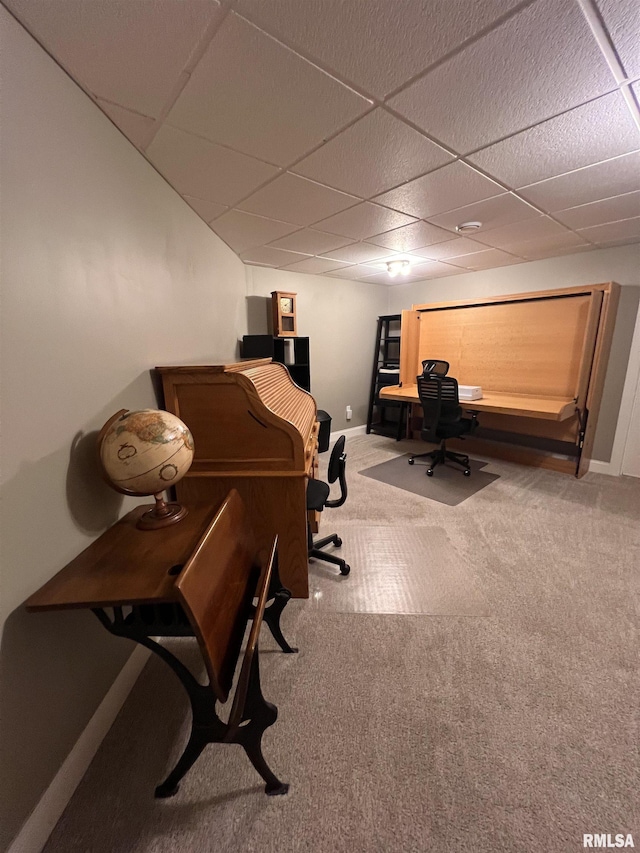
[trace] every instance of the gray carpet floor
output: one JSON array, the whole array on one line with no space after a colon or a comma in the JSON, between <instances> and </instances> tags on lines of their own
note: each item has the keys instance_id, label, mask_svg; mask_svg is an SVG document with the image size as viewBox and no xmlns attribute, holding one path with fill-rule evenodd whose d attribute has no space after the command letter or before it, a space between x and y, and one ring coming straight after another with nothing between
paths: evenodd
<instances>
[{"instance_id":1,"label":"gray carpet floor","mask_svg":"<svg viewBox=\"0 0 640 853\"><path fill-rule=\"evenodd\" d=\"M339 531L352 551L352 575L336 579L337 568L316 561L310 565L311 598L290 603L283 615L283 630L300 654L281 655L265 627L261 641L263 693L280 708L278 721L264 735L264 753L276 773L291 784L289 795L269 799L239 746L209 745L172 799L155 801L152 790L177 755L188 728L188 710L176 677L155 658L147 665L45 848L46 853L202 853L232 851L307 851L475 853L567 853L583 849L583 833L633 833L636 847L640 845L638 796L638 567L640 563L640 480L590 474L580 480L553 472L491 461L486 469L500 479L453 507L359 475L358 471L412 450L414 443L363 435L347 442L349 499L342 508L324 511L323 532ZM348 543L348 536L387 526L410 531L414 548L424 531L434 530L427 560L405 559L408 568L437 578L406 598L424 602L419 612L340 611L340 590L354 598L370 567L355 558L367 550ZM429 587L478 607L430 615ZM184 655L194 654L189 641L182 641ZM380 602L396 594L381 592Z\"/></svg>"}]
</instances>

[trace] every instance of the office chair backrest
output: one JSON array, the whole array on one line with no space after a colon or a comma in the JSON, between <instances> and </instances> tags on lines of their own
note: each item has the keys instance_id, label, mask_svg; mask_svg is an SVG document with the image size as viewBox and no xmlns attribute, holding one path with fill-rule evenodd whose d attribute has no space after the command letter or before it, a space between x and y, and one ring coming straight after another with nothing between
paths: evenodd
<instances>
[{"instance_id":1,"label":"office chair backrest","mask_svg":"<svg viewBox=\"0 0 640 853\"><path fill-rule=\"evenodd\" d=\"M422 366L423 370L422 375L426 377L430 375L444 376L448 373L449 367L449 363L442 360L422 360Z\"/></svg>"},{"instance_id":2,"label":"office chair backrest","mask_svg":"<svg viewBox=\"0 0 640 853\"><path fill-rule=\"evenodd\" d=\"M346 501L347 495L346 472L346 459L347 455L344 449L346 440L344 435L338 438L333 447L328 468L328 481L332 485L338 478L340 482L341 494L339 498L335 500L326 502L324 506L335 508L341 506Z\"/></svg>"},{"instance_id":3,"label":"office chair backrest","mask_svg":"<svg viewBox=\"0 0 640 853\"><path fill-rule=\"evenodd\" d=\"M458 397L458 384L455 378L433 374L417 377L418 392L423 410L423 419L422 438L428 441L437 441L436 433L439 425L456 423L461 419L462 413Z\"/></svg>"}]
</instances>

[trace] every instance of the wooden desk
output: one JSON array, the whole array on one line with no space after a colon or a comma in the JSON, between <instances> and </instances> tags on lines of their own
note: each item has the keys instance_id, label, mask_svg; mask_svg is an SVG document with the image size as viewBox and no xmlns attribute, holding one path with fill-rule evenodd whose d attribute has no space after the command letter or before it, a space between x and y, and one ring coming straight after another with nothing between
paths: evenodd
<instances>
[{"instance_id":1,"label":"wooden desk","mask_svg":"<svg viewBox=\"0 0 640 853\"><path fill-rule=\"evenodd\" d=\"M422 373L423 360L440 359L450 363L449 372L460 384L482 386L484 399L460 403L465 409L481 414L479 427L465 443L465 449L579 475L588 470L610 350L619 295L619 285L608 283L450 302L413 305L411 310L402 312L399 386L381 389L380 398L418 403L415 378ZM414 412L413 429L418 429L418 411Z\"/></svg>"},{"instance_id":2,"label":"wooden desk","mask_svg":"<svg viewBox=\"0 0 640 853\"><path fill-rule=\"evenodd\" d=\"M287 788L276 778L265 763L260 750L261 734L278 716L262 696L259 683L257 637L263 617L284 651L292 652L276 624L290 594L278 581L275 540L270 558L263 566L256 558L256 548L243 503L236 492L231 492L220 507L209 504L189 507L187 515L179 523L156 530L139 530L135 524L148 507L139 507L127 514L28 599L25 607L30 611L90 608L109 633L132 640L148 648L169 665L181 681L190 699L192 714L192 731L183 755L165 781L156 788L156 797L172 796L179 782L208 742L233 742L242 744L257 770L267 782L266 793L285 793ZM209 674L209 683L204 686L178 658L152 638L196 636ZM216 701L223 703L228 699L247 621L252 620L250 666L243 664L228 725L216 714Z\"/></svg>"},{"instance_id":3,"label":"wooden desk","mask_svg":"<svg viewBox=\"0 0 640 853\"><path fill-rule=\"evenodd\" d=\"M531 417L555 421L563 421L575 414L576 402L571 398L537 397L526 395L511 394L489 391L484 393L482 399L471 401L460 401L461 408L469 412L486 412L524 417ZM396 386L388 386L380 390L380 396L400 402L415 403L420 402L416 384L404 387Z\"/></svg>"}]
</instances>

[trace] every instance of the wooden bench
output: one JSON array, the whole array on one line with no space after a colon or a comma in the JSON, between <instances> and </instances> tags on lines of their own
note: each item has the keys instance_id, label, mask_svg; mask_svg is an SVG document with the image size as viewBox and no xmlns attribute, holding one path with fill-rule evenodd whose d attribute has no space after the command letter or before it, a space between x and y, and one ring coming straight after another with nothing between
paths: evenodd
<instances>
[{"instance_id":1,"label":"wooden bench","mask_svg":"<svg viewBox=\"0 0 640 853\"><path fill-rule=\"evenodd\" d=\"M191 504L185 518L175 525L153 531L137 529L137 520L149 507L136 507L100 536L26 601L26 609L34 612L89 608L110 633L133 640L149 649L173 669L188 694L192 712L191 732L186 748L172 771L155 792L157 797L171 797L178 789L178 784L208 743L236 743L242 745L253 765L265 781L267 794L285 794L289 788L272 773L261 752L262 733L277 719L277 709L263 698L260 685L258 639L263 618L284 652L297 652L286 642L279 627L280 614L292 594L280 582L277 563L277 537L272 541L268 559L260 563L247 510L238 492L231 490L218 510L209 504ZM196 636L209 679L205 686L158 638ZM225 704L234 695L227 723L217 715L217 703ZM244 652L242 642L251 624ZM234 692L234 673L239 669Z\"/></svg>"}]
</instances>

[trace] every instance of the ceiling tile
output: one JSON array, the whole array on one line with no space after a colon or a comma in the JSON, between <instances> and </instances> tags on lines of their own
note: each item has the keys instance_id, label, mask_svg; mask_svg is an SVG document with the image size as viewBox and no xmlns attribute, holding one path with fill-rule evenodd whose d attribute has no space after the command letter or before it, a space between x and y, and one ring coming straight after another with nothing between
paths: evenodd
<instances>
[{"instance_id":1,"label":"ceiling tile","mask_svg":"<svg viewBox=\"0 0 640 853\"><path fill-rule=\"evenodd\" d=\"M585 241L580 236L570 231L566 230L561 233L539 237L528 240L515 241L509 245L509 252L529 260L551 257L570 249L579 249L585 245Z\"/></svg>"},{"instance_id":2,"label":"ceiling tile","mask_svg":"<svg viewBox=\"0 0 640 853\"><path fill-rule=\"evenodd\" d=\"M640 76L640 4L635 0L596 0L597 5L625 71L630 78Z\"/></svg>"},{"instance_id":3,"label":"ceiling tile","mask_svg":"<svg viewBox=\"0 0 640 853\"><path fill-rule=\"evenodd\" d=\"M568 233L562 226L545 216L540 216L534 219L503 226L482 233L482 242L492 247L505 249L511 251L511 247L521 242L562 235Z\"/></svg>"},{"instance_id":4,"label":"ceiling tile","mask_svg":"<svg viewBox=\"0 0 640 853\"><path fill-rule=\"evenodd\" d=\"M349 238L342 237L326 233L312 229L302 229L288 236L275 240L271 241L270 245L274 247L288 250L304 252L315 255L345 246L354 241Z\"/></svg>"},{"instance_id":5,"label":"ceiling tile","mask_svg":"<svg viewBox=\"0 0 640 853\"><path fill-rule=\"evenodd\" d=\"M640 215L640 190L572 208L554 213L554 218L573 229L585 228L632 218Z\"/></svg>"},{"instance_id":6,"label":"ceiling tile","mask_svg":"<svg viewBox=\"0 0 640 853\"><path fill-rule=\"evenodd\" d=\"M468 159L490 174L514 188L520 187L632 151L640 145L640 134L620 93L616 91L570 111L472 155ZM606 132L593 132L597 128L606 128Z\"/></svg>"},{"instance_id":7,"label":"ceiling tile","mask_svg":"<svg viewBox=\"0 0 640 853\"><path fill-rule=\"evenodd\" d=\"M498 249L486 249L480 252L450 259L449 263L462 268L472 271L491 269L495 267L520 263L521 259Z\"/></svg>"},{"instance_id":8,"label":"ceiling tile","mask_svg":"<svg viewBox=\"0 0 640 853\"><path fill-rule=\"evenodd\" d=\"M285 221L290 221L301 226L307 226L357 203L359 199L332 189L290 173L285 173L251 196L239 205L240 209Z\"/></svg>"},{"instance_id":9,"label":"ceiling tile","mask_svg":"<svg viewBox=\"0 0 640 853\"><path fill-rule=\"evenodd\" d=\"M304 272L314 274L321 274L346 268L340 262L322 258L312 257L286 266L286 270Z\"/></svg>"},{"instance_id":10,"label":"ceiling tile","mask_svg":"<svg viewBox=\"0 0 640 853\"><path fill-rule=\"evenodd\" d=\"M498 227L502 225L537 217L540 213L512 194L507 193L429 218L434 224L454 232L457 225L465 222L478 221L482 223L482 228L476 232L479 240L483 231Z\"/></svg>"},{"instance_id":11,"label":"ceiling tile","mask_svg":"<svg viewBox=\"0 0 640 853\"><path fill-rule=\"evenodd\" d=\"M252 248L239 254L239 258L245 263L262 265L274 267L284 267L290 264L304 259L302 253L295 253L266 246Z\"/></svg>"},{"instance_id":12,"label":"ceiling tile","mask_svg":"<svg viewBox=\"0 0 640 853\"><path fill-rule=\"evenodd\" d=\"M578 230L579 235L597 244L626 241L631 242L640 241L640 216L624 220Z\"/></svg>"},{"instance_id":13,"label":"ceiling tile","mask_svg":"<svg viewBox=\"0 0 640 853\"><path fill-rule=\"evenodd\" d=\"M136 113L114 104L97 99L97 103L103 111L135 146L142 149L145 148L152 133L155 123L154 119Z\"/></svg>"},{"instance_id":14,"label":"ceiling tile","mask_svg":"<svg viewBox=\"0 0 640 853\"><path fill-rule=\"evenodd\" d=\"M468 152L571 108L615 88L615 81L577 3L570 3L565 0L538 0L468 47L438 66L390 101L389 105L440 141L461 153Z\"/></svg>"},{"instance_id":15,"label":"ceiling tile","mask_svg":"<svg viewBox=\"0 0 640 853\"><path fill-rule=\"evenodd\" d=\"M365 242L360 242L324 254L323 257L328 255L333 259L347 263L360 264L376 260L387 255L387 251L380 247L369 244Z\"/></svg>"},{"instance_id":16,"label":"ceiling tile","mask_svg":"<svg viewBox=\"0 0 640 853\"><path fill-rule=\"evenodd\" d=\"M230 150L165 125L160 130L146 151L147 156L160 172L179 193L193 196L225 205L232 206L253 190L278 173L277 168L250 157Z\"/></svg>"},{"instance_id":17,"label":"ceiling tile","mask_svg":"<svg viewBox=\"0 0 640 853\"><path fill-rule=\"evenodd\" d=\"M640 189L640 151L639 151L537 183L519 190L520 195L548 212L556 211Z\"/></svg>"},{"instance_id":18,"label":"ceiling tile","mask_svg":"<svg viewBox=\"0 0 640 853\"><path fill-rule=\"evenodd\" d=\"M191 208L204 220L209 223L218 216L222 214L228 208L224 206L187 195L183 195L184 199Z\"/></svg>"},{"instance_id":19,"label":"ceiling tile","mask_svg":"<svg viewBox=\"0 0 640 853\"><path fill-rule=\"evenodd\" d=\"M56 0L50 3L39 0L8 0L6 4L31 32L86 90L102 98L148 116L157 118L204 31L222 15L218 0L154 0L146 3L127 0Z\"/></svg>"},{"instance_id":20,"label":"ceiling tile","mask_svg":"<svg viewBox=\"0 0 640 853\"><path fill-rule=\"evenodd\" d=\"M517 5L518 0L486 0L470 3L466 0L431 0L427 3L410 0L367 0L365 12L361 0L314 0L312 14L308 4L293 0L236 0L235 6L241 13L290 44L317 58L336 73L379 98L383 98L406 80L426 68Z\"/></svg>"},{"instance_id":21,"label":"ceiling tile","mask_svg":"<svg viewBox=\"0 0 640 853\"><path fill-rule=\"evenodd\" d=\"M371 107L371 103L238 16L230 13L217 33L167 117L167 123L266 161L285 166L300 157Z\"/></svg>"},{"instance_id":22,"label":"ceiling tile","mask_svg":"<svg viewBox=\"0 0 640 853\"><path fill-rule=\"evenodd\" d=\"M361 264L358 264L340 269L333 272L331 272L325 274L331 277L342 278L350 280L360 280L368 276L377 274L377 269Z\"/></svg>"},{"instance_id":23,"label":"ceiling tile","mask_svg":"<svg viewBox=\"0 0 640 853\"><path fill-rule=\"evenodd\" d=\"M287 223L243 212L239 210L230 210L213 222L211 228L237 253L262 245L295 230L297 226Z\"/></svg>"},{"instance_id":24,"label":"ceiling tile","mask_svg":"<svg viewBox=\"0 0 640 853\"><path fill-rule=\"evenodd\" d=\"M381 232L390 230L415 221L413 217L398 212L369 202L365 202L317 223L319 229L360 240Z\"/></svg>"},{"instance_id":25,"label":"ceiling tile","mask_svg":"<svg viewBox=\"0 0 640 853\"><path fill-rule=\"evenodd\" d=\"M470 254L484 251L488 247L465 237L460 237L434 246L421 248L415 250L415 254L434 260L440 260L459 257Z\"/></svg>"},{"instance_id":26,"label":"ceiling tile","mask_svg":"<svg viewBox=\"0 0 640 853\"><path fill-rule=\"evenodd\" d=\"M457 161L429 174L411 181L400 187L377 197L375 201L392 208L423 219L467 205L480 200L504 193L504 189L496 183L485 177L464 163Z\"/></svg>"},{"instance_id":27,"label":"ceiling tile","mask_svg":"<svg viewBox=\"0 0 640 853\"><path fill-rule=\"evenodd\" d=\"M293 171L344 191L368 198L434 169L453 159L445 150L427 139L420 133L379 107L364 117L296 165Z\"/></svg>"},{"instance_id":28,"label":"ceiling tile","mask_svg":"<svg viewBox=\"0 0 640 853\"><path fill-rule=\"evenodd\" d=\"M412 275L424 279L437 278L460 274L466 271L458 267L436 261L425 263L412 268Z\"/></svg>"},{"instance_id":29,"label":"ceiling tile","mask_svg":"<svg viewBox=\"0 0 640 853\"><path fill-rule=\"evenodd\" d=\"M451 239L450 233L427 222L417 220L417 222L377 235L368 238L369 242L379 245L398 252L406 252L418 248L446 241Z\"/></svg>"}]
</instances>

